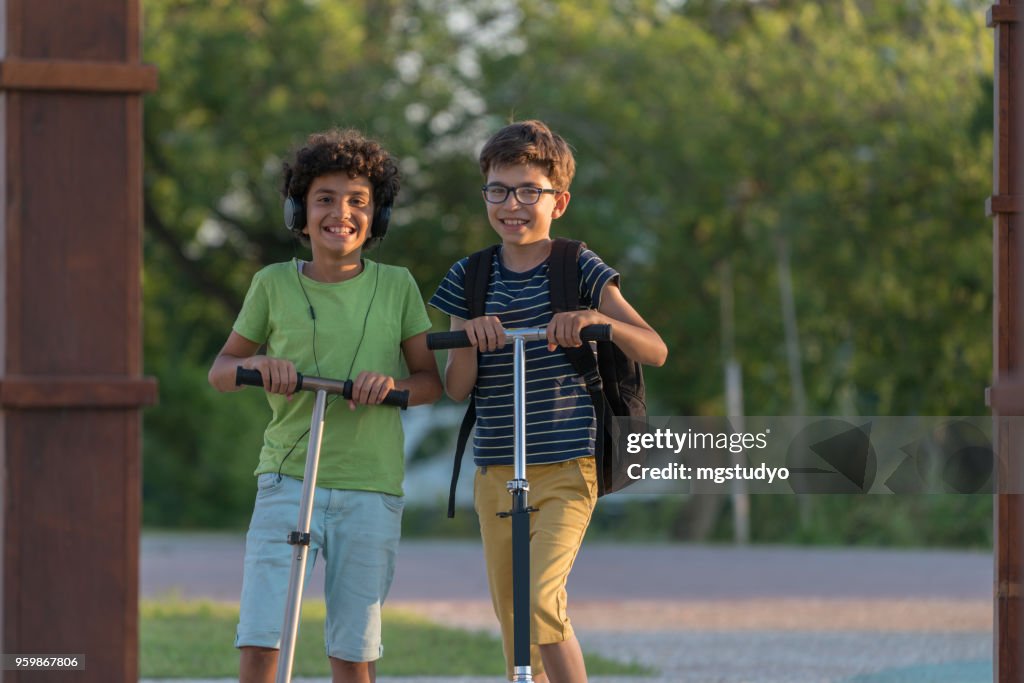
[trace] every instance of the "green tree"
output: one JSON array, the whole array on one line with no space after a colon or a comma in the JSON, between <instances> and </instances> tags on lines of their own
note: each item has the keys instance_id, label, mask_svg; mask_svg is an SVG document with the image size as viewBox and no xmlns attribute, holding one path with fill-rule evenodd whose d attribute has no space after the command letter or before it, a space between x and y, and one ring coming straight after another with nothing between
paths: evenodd
<instances>
[{"instance_id":1,"label":"green tree","mask_svg":"<svg viewBox=\"0 0 1024 683\"><path fill-rule=\"evenodd\" d=\"M225 337L253 272L266 263L290 258L296 249L280 226L279 170L282 157L312 130L352 124L379 138L402 159L404 183L389 238L375 257L409 267L427 295L454 260L495 240L479 204L476 153L485 138L510 118L542 117L574 143L579 163L570 210L554 230L585 240L622 272L625 295L665 337L671 351L667 366L648 373L654 414L699 414L724 412L719 307L719 264L731 264L736 300L736 353L743 366L748 414L788 414L797 391L788 368L780 289L779 254L788 253L804 393L808 412L977 414L990 372L991 248L982 202L988 191L990 135L983 128L990 105L991 44L978 3L951 0L877 1L601 0L592 3L396 2L336 2L152 0L146 4L146 58L161 70L161 86L146 102L146 232L145 315L147 364L180 401L192 396L202 410L183 428L185 408L172 420L171 393L146 419L147 489L156 473L200 466L250 471L255 456L241 447L190 461L192 451L211 448L181 431L211 432L238 423L227 398L211 396L202 374Z\"/></svg>"}]
</instances>

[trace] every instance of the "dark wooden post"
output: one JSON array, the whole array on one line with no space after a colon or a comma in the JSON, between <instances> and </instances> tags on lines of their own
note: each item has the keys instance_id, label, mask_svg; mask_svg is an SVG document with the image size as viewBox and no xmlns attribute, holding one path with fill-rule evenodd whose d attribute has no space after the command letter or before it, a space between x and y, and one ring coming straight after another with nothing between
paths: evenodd
<instances>
[{"instance_id":1,"label":"dark wooden post","mask_svg":"<svg viewBox=\"0 0 1024 683\"><path fill-rule=\"evenodd\" d=\"M156 69L141 65L139 0L3 0L0 4L0 106L4 164L0 192L3 250L0 260L0 339L4 361L0 385L0 482L3 542L0 647L3 653L84 654L85 672L2 673L2 680L128 682L138 681L138 559L140 516L140 407L155 401L156 383L141 376L141 94L156 87Z\"/></svg>"},{"instance_id":2,"label":"dark wooden post","mask_svg":"<svg viewBox=\"0 0 1024 683\"><path fill-rule=\"evenodd\" d=\"M993 194L985 206L993 221L994 267L994 326L993 342L995 383L992 406L997 415L1024 415L1024 367L1024 338L1021 334L1021 325L1024 320L1024 265L1020 211L1023 196L1020 159L1021 107L1020 103L1022 71L1019 34L1024 6L1013 0L1002 0L988 10L988 24L995 32ZM994 584L995 618L994 646L995 676L996 683L1020 683L1024 678L1024 593L1021 588L1024 575L1024 496L1020 493L1024 470L1024 432L1015 425L1011 426L1000 424L997 434L999 488L995 499L995 580Z\"/></svg>"}]
</instances>

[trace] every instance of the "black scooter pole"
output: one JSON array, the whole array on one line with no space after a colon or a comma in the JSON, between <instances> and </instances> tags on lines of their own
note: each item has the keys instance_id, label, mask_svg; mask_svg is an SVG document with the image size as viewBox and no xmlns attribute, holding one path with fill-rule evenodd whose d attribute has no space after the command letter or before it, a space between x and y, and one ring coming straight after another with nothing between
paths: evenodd
<instances>
[{"instance_id":1,"label":"black scooter pole","mask_svg":"<svg viewBox=\"0 0 1024 683\"><path fill-rule=\"evenodd\" d=\"M506 329L505 334L514 345L513 364L514 392L514 478L506 484L512 496L511 511L497 514L502 517L511 517L512 530L513 612L513 683L533 683L530 659L530 568L529 513L536 510L528 505L529 486L526 471L525 342L546 339L546 329L541 328ZM430 349L468 347L470 343L464 331L429 334L427 342ZM607 325L591 325L581 330L581 338L591 341L611 340L611 327Z\"/></svg>"},{"instance_id":2,"label":"black scooter pole","mask_svg":"<svg viewBox=\"0 0 1024 683\"><path fill-rule=\"evenodd\" d=\"M528 505L529 486L526 474L526 454L525 357L525 342L527 338L536 339L535 335L525 331L514 331L508 334L513 338L514 350L513 374L514 378L514 479L506 484L512 495L512 507L510 512L512 528L513 564L513 683L533 683L530 658L530 568L529 513L535 510Z\"/></svg>"}]
</instances>

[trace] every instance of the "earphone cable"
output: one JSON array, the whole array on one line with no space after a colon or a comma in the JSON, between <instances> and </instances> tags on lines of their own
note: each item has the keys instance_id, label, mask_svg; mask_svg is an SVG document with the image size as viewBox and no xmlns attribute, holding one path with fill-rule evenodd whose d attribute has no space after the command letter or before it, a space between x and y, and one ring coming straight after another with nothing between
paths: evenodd
<instances>
[{"instance_id":1,"label":"earphone cable","mask_svg":"<svg viewBox=\"0 0 1024 683\"><path fill-rule=\"evenodd\" d=\"M352 357L351 363L345 378L351 380L351 375L365 336L369 316L378 290L380 270L380 263L375 263L375 271L374 288L364 316L360 337ZM322 374L318 365L316 350L316 317L315 312L301 279L301 263L296 255L295 259L296 265L296 275L304 297L307 303L312 321L313 329L312 349L314 358L314 362L318 375ZM300 442L309 434L310 428L307 428L296 440L281 461L277 473L281 477L283 465ZM337 393L329 398L325 406L324 415L338 397ZM367 263L362 260L364 271Z\"/></svg>"}]
</instances>

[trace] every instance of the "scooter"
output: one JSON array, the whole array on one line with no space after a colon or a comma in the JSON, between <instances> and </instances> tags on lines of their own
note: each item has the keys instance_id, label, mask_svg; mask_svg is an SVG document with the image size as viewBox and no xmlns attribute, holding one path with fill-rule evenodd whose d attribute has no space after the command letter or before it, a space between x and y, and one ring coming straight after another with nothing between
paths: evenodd
<instances>
[{"instance_id":1,"label":"scooter","mask_svg":"<svg viewBox=\"0 0 1024 683\"><path fill-rule=\"evenodd\" d=\"M506 484L512 498L512 510L498 514L502 517L510 517L512 526L513 620L513 683L533 683L530 659L530 570L529 513L537 510L528 505L529 484L526 473L526 414L525 395L526 373L525 342L546 339L546 328L519 328L504 330L508 341L514 344L513 363L514 403L513 429L514 441L514 478ZM472 346L466 332L462 330L428 334L427 347L435 350L467 347ZM580 330L583 341L611 341L611 325L591 325Z\"/></svg>"},{"instance_id":2,"label":"scooter","mask_svg":"<svg viewBox=\"0 0 1024 683\"><path fill-rule=\"evenodd\" d=\"M290 683L303 589L310 536L309 532L313 507L313 502L320 452L327 395L336 394L351 400L353 383L350 379L344 381L297 374L296 392L302 390L316 392L309 436L306 463L296 531L290 532L287 540L294 548L282 634L282 640L275 683ZM264 387L260 371L238 367L236 373L236 386L242 385ZM409 391L391 390L381 404L405 409L408 405Z\"/></svg>"}]
</instances>

